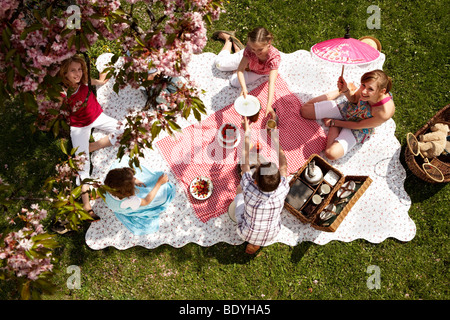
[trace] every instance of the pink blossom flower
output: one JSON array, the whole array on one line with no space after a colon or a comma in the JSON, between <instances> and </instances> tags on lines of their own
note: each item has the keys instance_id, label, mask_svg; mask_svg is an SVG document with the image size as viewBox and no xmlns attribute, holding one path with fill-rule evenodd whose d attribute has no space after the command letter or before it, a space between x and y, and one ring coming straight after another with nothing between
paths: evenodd
<instances>
[{"instance_id":1,"label":"pink blossom flower","mask_svg":"<svg viewBox=\"0 0 450 320\"><path fill-rule=\"evenodd\" d=\"M39 208L36 203L30 207L31 211L23 207L17 218L19 218L27 223L25 227L17 231L13 231L6 235L3 240L4 244L0 243L0 259L7 261L4 269L19 277L25 277L31 280L37 280L42 273L53 269L51 252L48 253L46 258L35 258L25 253L30 251L36 245L32 238L36 235L42 234L45 232L40 222L46 215L46 211ZM41 244L33 250L39 250L43 248Z\"/></svg>"}]
</instances>

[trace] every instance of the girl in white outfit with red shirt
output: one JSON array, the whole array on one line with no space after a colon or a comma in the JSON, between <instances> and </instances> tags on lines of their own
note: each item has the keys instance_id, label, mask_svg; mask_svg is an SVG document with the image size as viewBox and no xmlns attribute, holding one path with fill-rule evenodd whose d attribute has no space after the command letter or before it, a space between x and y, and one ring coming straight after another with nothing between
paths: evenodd
<instances>
[{"instance_id":1,"label":"girl in white outfit with red shirt","mask_svg":"<svg viewBox=\"0 0 450 320\"><path fill-rule=\"evenodd\" d=\"M122 131L117 120L105 114L104 113L93 92L91 92L87 84L88 80L87 67L84 58L77 56L73 56L62 63L60 70L60 75L64 84L66 91L61 93L62 98L65 98L69 113L68 122L69 120L71 140L73 147L77 149L77 154L84 153L85 161L83 169L79 171L79 179L76 183L81 184L85 178L89 178L90 164L90 160L89 153L105 147L111 146L115 144ZM93 211L90 205L88 192L89 186L86 184L82 184L82 197L84 209L97 221L98 217ZM104 137L97 141L90 143L89 139L93 128L107 132L109 135ZM101 75L100 79L91 79L92 85L103 85L107 80L105 82L105 75Z\"/></svg>"}]
</instances>

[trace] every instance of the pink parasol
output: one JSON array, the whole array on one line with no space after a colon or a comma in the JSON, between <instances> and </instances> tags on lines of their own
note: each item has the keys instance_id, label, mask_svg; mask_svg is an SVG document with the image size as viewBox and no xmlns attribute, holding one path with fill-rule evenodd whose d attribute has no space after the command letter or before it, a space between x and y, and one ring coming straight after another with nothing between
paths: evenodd
<instances>
[{"instance_id":1,"label":"pink parasol","mask_svg":"<svg viewBox=\"0 0 450 320\"><path fill-rule=\"evenodd\" d=\"M349 29L347 26L347 32L343 38L338 38L327 40L316 44L310 49L313 55L323 60L335 63L339 63L342 64L342 74L344 70L344 65L358 65L372 62L380 57L380 52L366 43L350 37L349 33Z\"/></svg>"}]
</instances>

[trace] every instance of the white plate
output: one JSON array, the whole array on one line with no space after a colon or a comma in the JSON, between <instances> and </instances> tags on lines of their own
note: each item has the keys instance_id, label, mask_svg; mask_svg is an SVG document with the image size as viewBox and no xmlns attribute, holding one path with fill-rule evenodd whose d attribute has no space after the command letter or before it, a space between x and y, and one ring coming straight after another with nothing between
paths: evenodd
<instances>
[{"instance_id":1,"label":"white plate","mask_svg":"<svg viewBox=\"0 0 450 320\"><path fill-rule=\"evenodd\" d=\"M241 137L240 136L239 128L235 125L231 123L225 123L223 124L222 124L218 131L217 136L219 143L221 146L227 149L232 149L238 146L240 142ZM226 142L222 135L222 129L227 125L232 125L236 130L236 140L234 143L230 143L233 141L229 141L229 143Z\"/></svg>"},{"instance_id":2,"label":"white plate","mask_svg":"<svg viewBox=\"0 0 450 320\"><path fill-rule=\"evenodd\" d=\"M200 200L204 200L208 199L211 195L213 190L213 185L211 180L207 177L203 176L201 176L194 178L191 182L189 188L189 190L192 196L196 199ZM194 185L198 182L203 180L203 181L207 181L208 185L208 192L206 195L202 196L197 195L194 190Z\"/></svg>"},{"instance_id":3,"label":"white plate","mask_svg":"<svg viewBox=\"0 0 450 320\"><path fill-rule=\"evenodd\" d=\"M349 196L355 189L356 184L355 183L354 181L348 181L342 185L341 188L344 187L353 191L343 190L345 189L339 189L337 193L337 196L340 198L345 198Z\"/></svg>"},{"instance_id":4,"label":"white plate","mask_svg":"<svg viewBox=\"0 0 450 320\"><path fill-rule=\"evenodd\" d=\"M259 101L257 97L251 95L247 95L247 98L244 98L244 96L240 96L235 100L234 107L237 113L238 113L243 116L247 116L249 117L254 115L258 112L260 111L261 106Z\"/></svg>"},{"instance_id":5,"label":"white plate","mask_svg":"<svg viewBox=\"0 0 450 320\"><path fill-rule=\"evenodd\" d=\"M239 129L235 124L229 123L223 123L218 130L218 136L221 141L226 141L222 135L222 131L224 128L224 127L228 125L233 127L234 129L235 127L236 136L239 136ZM227 141L230 142L231 142L231 140Z\"/></svg>"},{"instance_id":6,"label":"white plate","mask_svg":"<svg viewBox=\"0 0 450 320\"><path fill-rule=\"evenodd\" d=\"M230 204L228 208L228 214L231 220L235 223L237 222L236 219L235 213L236 205L235 201L233 200Z\"/></svg>"},{"instance_id":7,"label":"white plate","mask_svg":"<svg viewBox=\"0 0 450 320\"><path fill-rule=\"evenodd\" d=\"M334 215L331 211L335 212L336 210L336 208L334 204L329 204L326 208L327 210L331 210L329 211L325 211L325 210L320 213L320 218L325 221L329 219Z\"/></svg>"},{"instance_id":8,"label":"white plate","mask_svg":"<svg viewBox=\"0 0 450 320\"><path fill-rule=\"evenodd\" d=\"M240 133L239 135L238 133L237 138L234 144L229 144L225 143L222 139L218 139L220 146L221 146L226 149L233 149L237 147L239 145L241 137L240 138Z\"/></svg>"}]
</instances>

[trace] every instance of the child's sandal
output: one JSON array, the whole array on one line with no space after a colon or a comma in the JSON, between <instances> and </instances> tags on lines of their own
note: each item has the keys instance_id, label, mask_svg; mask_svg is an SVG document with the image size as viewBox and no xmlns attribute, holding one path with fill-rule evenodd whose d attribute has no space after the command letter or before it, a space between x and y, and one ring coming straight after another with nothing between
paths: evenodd
<instances>
[{"instance_id":1,"label":"child's sandal","mask_svg":"<svg viewBox=\"0 0 450 320\"><path fill-rule=\"evenodd\" d=\"M219 30L213 33L211 38L213 39L211 40L220 41L224 41L223 39L219 38L219 34L222 33L227 34L231 36L233 36L235 35L235 31L227 31L223 30Z\"/></svg>"},{"instance_id":2,"label":"child's sandal","mask_svg":"<svg viewBox=\"0 0 450 320\"><path fill-rule=\"evenodd\" d=\"M92 221L88 221L92 223L93 222L99 221L100 219L100 217L94 213L93 209L88 210L87 212L93 219ZM92 211L92 215L91 213Z\"/></svg>"},{"instance_id":3,"label":"child's sandal","mask_svg":"<svg viewBox=\"0 0 450 320\"><path fill-rule=\"evenodd\" d=\"M66 224L68 224L68 221L57 221L53 227L50 229L53 231L61 235L62 235L70 231L72 230L70 230L65 227Z\"/></svg>"},{"instance_id":4,"label":"child's sandal","mask_svg":"<svg viewBox=\"0 0 450 320\"><path fill-rule=\"evenodd\" d=\"M231 39L232 43L236 45L239 49L243 50L245 47L239 39L238 39L234 36L230 36L230 41Z\"/></svg>"}]
</instances>

